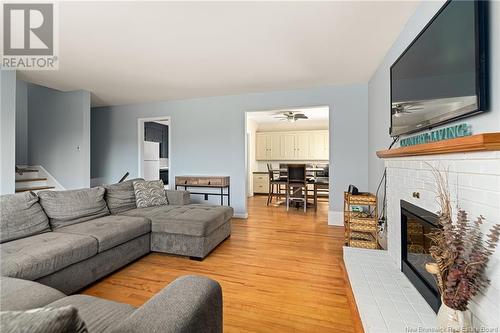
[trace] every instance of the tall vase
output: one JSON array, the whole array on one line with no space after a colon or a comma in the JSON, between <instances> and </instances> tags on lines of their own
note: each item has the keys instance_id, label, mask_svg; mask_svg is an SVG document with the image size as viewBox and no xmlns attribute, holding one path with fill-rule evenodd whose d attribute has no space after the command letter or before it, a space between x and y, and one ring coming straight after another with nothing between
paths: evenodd
<instances>
[{"instance_id":1,"label":"tall vase","mask_svg":"<svg viewBox=\"0 0 500 333\"><path fill-rule=\"evenodd\" d=\"M472 327L471 318L471 314L469 310L462 311L453 309L448 307L443 301L438 311L437 318L438 326L441 332L448 332L453 333L458 332L462 333L467 332L473 332Z\"/></svg>"}]
</instances>

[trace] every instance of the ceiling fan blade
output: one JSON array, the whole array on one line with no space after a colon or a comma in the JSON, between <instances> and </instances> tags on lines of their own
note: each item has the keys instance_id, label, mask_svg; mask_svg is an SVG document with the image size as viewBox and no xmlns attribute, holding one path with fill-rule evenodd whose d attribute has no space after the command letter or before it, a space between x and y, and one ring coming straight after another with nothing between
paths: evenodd
<instances>
[{"instance_id":1,"label":"ceiling fan blade","mask_svg":"<svg viewBox=\"0 0 500 333\"><path fill-rule=\"evenodd\" d=\"M302 114L295 114L294 117L296 119L308 119L308 117L306 115Z\"/></svg>"}]
</instances>

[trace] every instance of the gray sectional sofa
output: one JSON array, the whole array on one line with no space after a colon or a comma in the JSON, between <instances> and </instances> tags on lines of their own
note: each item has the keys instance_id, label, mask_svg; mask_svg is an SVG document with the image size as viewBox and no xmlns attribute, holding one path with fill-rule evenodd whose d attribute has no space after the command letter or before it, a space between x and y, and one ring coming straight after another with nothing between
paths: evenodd
<instances>
[{"instance_id":1,"label":"gray sectional sofa","mask_svg":"<svg viewBox=\"0 0 500 333\"><path fill-rule=\"evenodd\" d=\"M78 310L78 315L84 322L89 333L143 333L147 332L170 333L222 333L222 294L220 286L217 282L207 278L198 276L184 276L175 280L139 308L87 295L74 295L68 296L57 290L32 281L0 276L0 311L20 311L43 307L48 308L58 308L66 306L72 306ZM21 322L21 331L25 331Z\"/></svg>"},{"instance_id":2,"label":"gray sectional sofa","mask_svg":"<svg viewBox=\"0 0 500 333\"><path fill-rule=\"evenodd\" d=\"M189 191L166 191L168 205L140 208L136 207L132 180L118 184L88 189L64 191L42 191L37 194L27 193L1 196L0 241L0 275L4 277L34 281L67 294L72 294L123 266L152 251L188 256L197 259L203 259L221 242L230 236L233 211L230 207L189 204Z\"/></svg>"}]
</instances>

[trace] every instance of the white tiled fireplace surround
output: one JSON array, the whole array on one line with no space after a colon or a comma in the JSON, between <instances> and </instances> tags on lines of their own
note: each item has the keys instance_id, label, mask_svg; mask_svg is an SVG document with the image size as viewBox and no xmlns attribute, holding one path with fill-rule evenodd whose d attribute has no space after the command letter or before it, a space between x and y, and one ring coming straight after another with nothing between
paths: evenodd
<instances>
[{"instance_id":1,"label":"white tiled fireplace surround","mask_svg":"<svg viewBox=\"0 0 500 333\"><path fill-rule=\"evenodd\" d=\"M500 152L474 152L451 154L391 158L384 161L387 171L387 247L388 251L380 251L345 248L344 258L360 315L366 332L423 332L436 327L435 314L405 276L400 271L401 242L400 215L400 200L404 200L433 212L437 212L439 208L436 198L435 187L436 182L432 173L432 167L447 173L454 210L457 206L468 212L470 220L480 215L486 218L482 231L487 234L493 223L500 223ZM490 260L486 273L491 282L488 288L480 295L476 296L469 307L473 316L473 326L480 332L500 332L500 250L497 249ZM418 192L421 198L413 198L413 192Z\"/></svg>"}]
</instances>

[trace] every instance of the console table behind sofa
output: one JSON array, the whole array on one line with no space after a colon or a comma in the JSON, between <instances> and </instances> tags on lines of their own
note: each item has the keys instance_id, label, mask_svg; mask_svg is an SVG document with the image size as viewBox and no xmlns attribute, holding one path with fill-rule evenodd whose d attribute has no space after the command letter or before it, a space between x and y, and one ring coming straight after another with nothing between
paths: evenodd
<instances>
[{"instance_id":1,"label":"console table behind sofa","mask_svg":"<svg viewBox=\"0 0 500 333\"><path fill-rule=\"evenodd\" d=\"M224 205L224 197L227 197L227 205L230 206L230 176L175 176L175 188L176 190L180 187L187 191L190 188L196 188L197 192L190 192L191 194L200 195L204 195L204 199L207 200L209 196L220 196L221 205ZM203 189L220 189L220 192L203 191Z\"/></svg>"}]
</instances>

